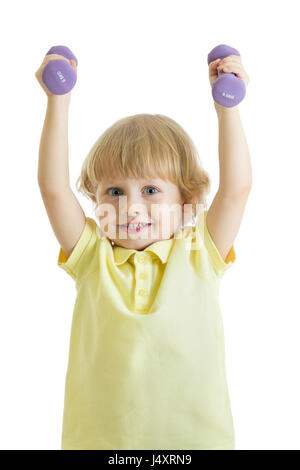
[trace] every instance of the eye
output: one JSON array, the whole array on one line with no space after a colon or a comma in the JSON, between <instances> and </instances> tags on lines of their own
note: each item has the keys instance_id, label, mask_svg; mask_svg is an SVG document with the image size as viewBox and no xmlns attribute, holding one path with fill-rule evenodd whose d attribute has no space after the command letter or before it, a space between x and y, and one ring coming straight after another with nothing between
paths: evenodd
<instances>
[{"instance_id":1,"label":"eye","mask_svg":"<svg viewBox=\"0 0 300 470\"><path fill-rule=\"evenodd\" d=\"M144 188L146 189L150 189L153 190L153 189L157 192L152 193L154 192L150 193L150 195L153 194L157 194L155 193L160 191L156 188L151 186L148 187ZM111 188L110 188L106 191L109 195L109 191L111 190L115 191L115 190L119 191L119 188L115 187L115 188L113 187ZM113 196L116 195L115 193ZM117 195L118 197L118 194Z\"/></svg>"},{"instance_id":2,"label":"eye","mask_svg":"<svg viewBox=\"0 0 300 470\"><path fill-rule=\"evenodd\" d=\"M112 190L116 190L117 189L118 191L118 188L110 188L106 191L109 195L109 191Z\"/></svg>"},{"instance_id":3,"label":"eye","mask_svg":"<svg viewBox=\"0 0 300 470\"><path fill-rule=\"evenodd\" d=\"M144 188L146 189L152 189L150 190L154 189L156 192L159 192L157 188L149 186L150 187ZM154 194L156 193L151 193Z\"/></svg>"}]
</instances>

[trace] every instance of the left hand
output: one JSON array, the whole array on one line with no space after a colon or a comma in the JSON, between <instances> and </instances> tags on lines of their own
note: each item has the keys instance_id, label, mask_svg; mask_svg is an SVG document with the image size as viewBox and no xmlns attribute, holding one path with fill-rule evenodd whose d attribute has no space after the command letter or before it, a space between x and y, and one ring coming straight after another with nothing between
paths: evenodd
<instances>
[{"instance_id":1,"label":"left hand","mask_svg":"<svg viewBox=\"0 0 300 470\"><path fill-rule=\"evenodd\" d=\"M230 55L222 59L217 59L209 64L209 78L211 86L212 86L214 82L218 79L218 71L226 73L233 73L239 78L243 80L246 86L249 84L250 78L245 71L244 67L241 60L241 57L236 55Z\"/></svg>"}]
</instances>

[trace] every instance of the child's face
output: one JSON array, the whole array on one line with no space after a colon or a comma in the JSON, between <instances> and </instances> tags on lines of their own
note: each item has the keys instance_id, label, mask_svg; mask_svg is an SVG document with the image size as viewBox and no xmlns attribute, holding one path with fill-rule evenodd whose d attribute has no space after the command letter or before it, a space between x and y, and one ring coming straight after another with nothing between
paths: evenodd
<instances>
[{"instance_id":1,"label":"child's face","mask_svg":"<svg viewBox=\"0 0 300 470\"><path fill-rule=\"evenodd\" d=\"M159 178L153 179L143 178L139 179L129 178L118 180L112 177L108 179L103 179L99 185L97 194L98 198L98 205L96 211L102 234L112 240L116 245L131 249L142 250L154 242L171 238L186 220L183 214L184 204L178 187L169 180L165 181ZM130 222L135 225L139 222L144 223L151 223L151 225L138 231L127 226ZM185 209L188 213L190 208L188 204Z\"/></svg>"}]
</instances>

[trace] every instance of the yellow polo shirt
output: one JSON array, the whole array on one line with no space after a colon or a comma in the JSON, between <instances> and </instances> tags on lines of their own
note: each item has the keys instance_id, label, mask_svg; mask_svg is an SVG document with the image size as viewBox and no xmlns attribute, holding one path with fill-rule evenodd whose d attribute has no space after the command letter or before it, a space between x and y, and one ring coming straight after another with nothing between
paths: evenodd
<instances>
[{"instance_id":1,"label":"yellow polo shirt","mask_svg":"<svg viewBox=\"0 0 300 470\"><path fill-rule=\"evenodd\" d=\"M112 245L108 238L101 236L97 223L88 216L83 232L68 259L60 246L58 263L75 281L77 296L73 313L68 364L66 376L62 439L62 449L103 450L178 449L234 449L234 431L225 371L223 328L218 298L219 282L224 273L236 259L233 245L224 262L213 242L206 225L206 211L198 213L196 226L186 227L180 231L181 236L153 243L142 251Z\"/></svg>"}]
</instances>

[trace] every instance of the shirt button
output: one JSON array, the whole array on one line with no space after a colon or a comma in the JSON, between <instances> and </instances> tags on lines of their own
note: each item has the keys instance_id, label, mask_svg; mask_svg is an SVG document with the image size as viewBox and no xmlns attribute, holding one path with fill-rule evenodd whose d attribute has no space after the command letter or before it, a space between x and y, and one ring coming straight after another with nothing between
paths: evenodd
<instances>
[{"instance_id":1,"label":"shirt button","mask_svg":"<svg viewBox=\"0 0 300 470\"><path fill-rule=\"evenodd\" d=\"M143 280L147 279L147 275L145 273L141 273L139 277L141 279L145 279Z\"/></svg>"},{"instance_id":2,"label":"shirt button","mask_svg":"<svg viewBox=\"0 0 300 470\"><path fill-rule=\"evenodd\" d=\"M144 263L144 259L145 258L141 257L137 260L141 263Z\"/></svg>"},{"instance_id":3,"label":"shirt button","mask_svg":"<svg viewBox=\"0 0 300 470\"><path fill-rule=\"evenodd\" d=\"M140 294L138 295L145 296L146 295L146 291L143 289L139 289L138 293Z\"/></svg>"}]
</instances>

